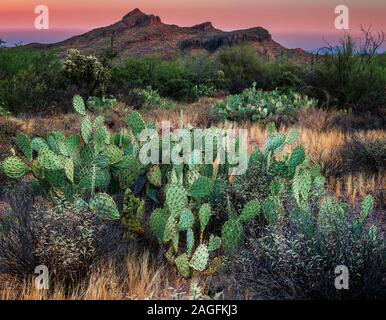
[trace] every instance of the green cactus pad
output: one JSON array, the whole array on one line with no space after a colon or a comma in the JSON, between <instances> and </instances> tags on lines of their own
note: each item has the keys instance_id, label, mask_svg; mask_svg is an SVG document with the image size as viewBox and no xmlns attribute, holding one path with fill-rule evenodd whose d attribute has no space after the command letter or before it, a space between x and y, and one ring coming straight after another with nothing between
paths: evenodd
<instances>
[{"instance_id":1,"label":"green cactus pad","mask_svg":"<svg viewBox=\"0 0 386 320\"><path fill-rule=\"evenodd\" d=\"M297 140L299 136L299 131L296 129L291 129L291 130L288 134L286 138L285 143L288 145L293 145Z\"/></svg>"},{"instance_id":2,"label":"green cactus pad","mask_svg":"<svg viewBox=\"0 0 386 320\"><path fill-rule=\"evenodd\" d=\"M270 151L274 151L279 148L280 148L284 145L285 141L285 137L283 134L279 134L269 138L268 138L264 146L264 154L267 155Z\"/></svg>"},{"instance_id":3,"label":"green cactus pad","mask_svg":"<svg viewBox=\"0 0 386 320\"><path fill-rule=\"evenodd\" d=\"M190 266L194 269L198 271L204 271L207 266L209 258L209 252L207 246L203 244L201 244L201 245L197 247L189 263Z\"/></svg>"},{"instance_id":4,"label":"green cactus pad","mask_svg":"<svg viewBox=\"0 0 386 320\"><path fill-rule=\"evenodd\" d=\"M52 151L50 149L46 149L44 148L39 151L37 159L39 165L46 169L51 170L57 170L62 169L64 164L61 158Z\"/></svg>"},{"instance_id":5,"label":"green cactus pad","mask_svg":"<svg viewBox=\"0 0 386 320\"><path fill-rule=\"evenodd\" d=\"M196 199L196 200L200 200L208 196L209 196L211 189L211 180L207 177L203 176L195 180L189 189L189 195Z\"/></svg>"},{"instance_id":6,"label":"green cactus pad","mask_svg":"<svg viewBox=\"0 0 386 320\"><path fill-rule=\"evenodd\" d=\"M89 117L87 115L83 120L81 124L81 132L83 140L87 145L90 142L92 134L92 123Z\"/></svg>"},{"instance_id":7,"label":"green cactus pad","mask_svg":"<svg viewBox=\"0 0 386 320\"><path fill-rule=\"evenodd\" d=\"M107 130L104 128L98 128L96 130L93 142L95 152L98 154L105 146L107 138Z\"/></svg>"},{"instance_id":8,"label":"green cactus pad","mask_svg":"<svg viewBox=\"0 0 386 320\"><path fill-rule=\"evenodd\" d=\"M188 200L187 196L186 191L182 186L175 184L170 184L167 186L166 193L166 203L169 210L173 216L178 216L184 208L186 208L188 204Z\"/></svg>"},{"instance_id":9,"label":"green cactus pad","mask_svg":"<svg viewBox=\"0 0 386 320\"><path fill-rule=\"evenodd\" d=\"M231 252L235 250L239 244L243 237L243 228L241 224L236 220L229 220L223 225L222 230L221 238L224 248L225 252Z\"/></svg>"},{"instance_id":10,"label":"green cactus pad","mask_svg":"<svg viewBox=\"0 0 386 320\"><path fill-rule=\"evenodd\" d=\"M209 204L207 203L205 204L204 204L200 207L199 212L200 230L201 234L203 233L209 221L212 214L211 208Z\"/></svg>"},{"instance_id":11,"label":"green cactus pad","mask_svg":"<svg viewBox=\"0 0 386 320\"><path fill-rule=\"evenodd\" d=\"M185 253L176 258L175 261L176 266L178 271L182 277L187 278L189 277L191 272L189 264L189 258L187 254Z\"/></svg>"},{"instance_id":12,"label":"green cactus pad","mask_svg":"<svg viewBox=\"0 0 386 320\"><path fill-rule=\"evenodd\" d=\"M132 112L128 117L127 121L128 125L134 134L134 135L138 136L141 132L143 130L146 128L145 122L143 120L141 116L138 112Z\"/></svg>"},{"instance_id":13,"label":"green cactus pad","mask_svg":"<svg viewBox=\"0 0 386 320\"><path fill-rule=\"evenodd\" d=\"M194 233L192 229L188 229L186 235L187 253L190 257L191 255L193 250L195 239Z\"/></svg>"},{"instance_id":14,"label":"green cactus pad","mask_svg":"<svg viewBox=\"0 0 386 320\"><path fill-rule=\"evenodd\" d=\"M152 166L151 166L147 173L147 177L150 183L155 186L159 188L162 184L162 176L160 167L156 165Z\"/></svg>"},{"instance_id":15,"label":"green cactus pad","mask_svg":"<svg viewBox=\"0 0 386 320\"><path fill-rule=\"evenodd\" d=\"M36 137L32 139L31 144L31 148L36 151L40 151L42 149L46 148L48 149L49 147L45 139L40 137Z\"/></svg>"},{"instance_id":16,"label":"green cactus pad","mask_svg":"<svg viewBox=\"0 0 386 320\"><path fill-rule=\"evenodd\" d=\"M1 165L3 173L10 178L16 179L21 177L28 173L31 170L22 160L15 156L11 156L11 157L6 158Z\"/></svg>"},{"instance_id":17,"label":"green cactus pad","mask_svg":"<svg viewBox=\"0 0 386 320\"><path fill-rule=\"evenodd\" d=\"M31 163L31 169L34 176L39 179L43 179L44 177L44 168L41 166L39 164L37 160L33 160Z\"/></svg>"},{"instance_id":18,"label":"green cactus pad","mask_svg":"<svg viewBox=\"0 0 386 320\"><path fill-rule=\"evenodd\" d=\"M73 106L76 112L83 116L86 116L86 111L84 102L83 98L79 95L75 95L73 98Z\"/></svg>"},{"instance_id":19,"label":"green cactus pad","mask_svg":"<svg viewBox=\"0 0 386 320\"><path fill-rule=\"evenodd\" d=\"M293 194L299 206L302 201L306 201L308 198L309 193L311 186L312 181L311 179L311 175L309 171L304 171L299 174L295 176L293 181L292 188Z\"/></svg>"},{"instance_id":20,"label":"green cactus pad","mask_svg":"<svg viewBox=\"0 0 386 320\"><path fill-rule=\"evenodd\" d=\"M44 171L44 176L45 180L49 183L52 188L56 188L61 191L64 189L66 176L63 170L48 170L48 169Z\"/></svg>"},{"instance_id":21,"label":"green cactus pad","mask_svg":"<svg viewBox=\"0 0 386 320\"><path fill-rule=\"evenodd\" d=\"M298 165L302 164L305 159L305 155L304 148L300 146L297 146L292 152L290 157L288 161L288 165L292 168L296 168Z\"/></svg>"},{"instance_id":22,"label":"green cactus pad","mask_svg":"<svg viewBox=\"0 0 386 320\"><path fill-rule=\"evenodd\" d=\"M371 195L367 195L363 200L361 204L359 221L362 223L363 223L371 211L373 207L374 203L374 200L372 196Z\"/></svg>"},{"instance_id":23,"label":"green cactus pad","mask_svg":"<svg viewBox=\"0 0 386 320\"><path fill-rule=\"evenodd\" d=\"M91 210L95 210L96 212L102 219L115 220L119 219L120 215L117 207L112 197L107 194L103 193L99 193L95 195L94 195L90 201L89 205L90 205Z\"/></svg>"},{"instance_id":24,"label":"green cactus pad","mask_svg":"<svg viewBox=\"0 0 386 320\"><path fill-rule=\"evenodd\" d=\"M258 200L252 200L245 205L239 217L240 224L241 223L245 223L254 220L259 214L261 208L260 204Z\"/></svg>"},{"instance_id":25,"label":"green cactus pad","mask_svg":"<svg viewBox=\"0 0 386 320\"><path fill-rule=\"evenodd\" d=\"M197 180L197 179L201 177L201 176L200 172L198 168L194 168L192 169L187 171L187 172L184 177L184 184L187 189L188 189L192 186L193 182Z\"/></svg>"},{"instance_id":26,"label":"green cactus pad","mask_svg":"<svg viewBox=\"0 0 386 320\"><path fill-rule=\"evenodd\" d=\"M74 181L74 167L73 160L70 158L66 158L64 162L64 169L66 176L71 183L75 182Z\"/></svg>"},{"instance_id":27,"label":"green cactus pad","mask_svg":"<svg viewBox=\"0 0 386 320\"><path fill-rule=\"evenodd\" d=\"M99 128L103 126L105 119L105 117L100 115L96 117L93 123L93 128Z\"/></svg>"},{"instance_id":28,"label":"green cactus pad","mask_svg":"<svg viewBox=\"0 0 386 320\"><path fill-rule=\"evenodd\" d=\"M211 235L210 236L208 246L208 251L211 252L215 251L219 249L221 245L221 238L217 236Z\"/></svg>"},{"instance_id":29,"label":"green cactus pad","mask_svg":"<svg viewBox=\"0 0 386 320\"><path fill-rule=\"evenodd\" d=\"M65 143L67 150L68 154L71 155L76 151L80 143L80 139L79 135L72 135L68 137L67 137L65 141Z\"/></svg>"},{"instance_id":30,"label":"green cactus pad","mask_svg":"<svg viewBox=\"0 0 386 320\"><path fill-rule=\"evenodd\" d=\"M194 218L193 214L190 209L184 208L186 209L183 209L180 215L179 223L178 225L179 231L185 231L192 228L194 223Z\"/></svg>"},{"instance_id":31,"label":"green cactus pad","mask_svg":"<svg viewBox=\"0 0 386 320\"><path fill-rule=\"evenodd\" d=\"M173 240L177 232L178 232L177 227L177 221L175 217L171 215L170 215L167 220L165 227L163 239L164 243L167 243Z\"/></svg>"},{"instance_id":32,"label":"green cactus pad","mask_svg":"<svg viewBox=\"0 0 386 320\"><path fill-rule=\"evenodd\" d=\"M132 158L131 165L126 169L119 170L118 176L119 180L120 187L123 188L128 188L132 186L133 184L137 179L142 169L142 167L140 163L136 158Z\"/></svg>"},{"instance_id":33,"label":"green cactus pad","mask_svg":"<svg viewBox=\"0 0 386 320\"><path fill-rule=\"evenodd\" d=\"M154 235L156 236L159 243L162 244L164 240L164 236L165 228L168 217L167 213L164 209L156 208L152 213L150 219L150 227Z\"/></svg>"},{"instance_id":34,"label":"green cactus pad","mask_svg":"<svg viewBox=\"0 0 386 320\"><path fill-rule=\"evenodd\" d=\"M109 145L105 147L105 152L104 152L108 159L110 164L112 165L118 163L123 157L123 151L116 146L114 145Z\"/></svg>"},{"instance_id":35,"label":"green cactus pad","mask_svg":"<svg viewBox=\"0 0 386 320\"><path fill-rule=\"evenodd\" d=\"M20 133L16 138L16 143L18 147L24 155L29 161L32 161L32 152L31 143L29 137L23 133Z\"/></svg>"}]
</instances>

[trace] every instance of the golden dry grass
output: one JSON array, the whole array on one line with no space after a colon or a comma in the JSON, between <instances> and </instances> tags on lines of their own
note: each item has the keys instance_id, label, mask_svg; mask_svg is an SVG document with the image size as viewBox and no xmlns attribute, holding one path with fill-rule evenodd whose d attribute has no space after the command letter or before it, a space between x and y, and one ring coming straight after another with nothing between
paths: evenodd
<instances>
[{"instance_id":1,"label":"golden dry grass","mask_svg":"<svg viewBox=\"0 0 386 320\"><path fill-rule=\"evenodd\" d=\"M64 286L57 284L49 290L40 290L36 289L33 277L21 283L14 278L3 275L0 287L0 300L113 300L154 299L170 299L172 292L169 287L169 282L174 284L173 290L182 290L179 286L186 286L185 282L177 280L174 272L167 270L167 266L157 264L150 259L149 252L146 251L141 253L129 253L126 258L123 266L118 266L110 261L99 266L93 269L89 278L71 287L70 290L66 290Z\"/></svg>"}]
</instances>

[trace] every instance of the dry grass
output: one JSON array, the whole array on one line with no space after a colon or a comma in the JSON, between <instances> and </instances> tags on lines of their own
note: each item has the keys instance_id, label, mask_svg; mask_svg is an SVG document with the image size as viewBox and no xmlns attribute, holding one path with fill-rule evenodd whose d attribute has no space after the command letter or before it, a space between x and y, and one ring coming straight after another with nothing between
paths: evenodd
<instances>
[{"instance_id":1,"label":"dry grass","mask_svg":"<svg viewBox=\"0 0 386 320\"><path fill-rule=\"evenodd\" d=\"M169 283L173 283L174 286L179 285L174 273L169 271L165 265L158 265L150 259L149 251L141 253L131 253L127 255L125 262L122 266L118 266L110 261L105 263L101 263L98 267L94 268L89 278L70 288L70 290L66 290L64 286L57 284L49 290L36 290L33 278L22 282L17 281L17 279L8 277L3 275L0 287L0 300L110 300L155 299L170 299L171 292L169 289ZM174 287L174 290L180 290L180 287ZM186 285L185 283L181 282L181 286Z\"/></svg>"}]
</instances>

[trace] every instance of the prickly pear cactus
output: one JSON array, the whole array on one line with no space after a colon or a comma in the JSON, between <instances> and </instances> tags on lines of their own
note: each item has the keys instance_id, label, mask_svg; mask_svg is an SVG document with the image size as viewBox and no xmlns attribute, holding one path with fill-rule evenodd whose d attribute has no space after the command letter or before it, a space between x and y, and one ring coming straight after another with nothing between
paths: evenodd
<instances>
[{"instance_id":1,"label":"prickly pear cactus","mask_svg":"<svg viewBox=\"0 0 386 320\"><path fill-rule=\"evenodd\" d=\"M204 271L207 266L209 258L209 253L208 248L205 244L201 244L201 245L197 247L189 263L190 266L194 269L198 271Z\"/></svg>"},{"instance_id":2,"label":"prickly pear cactus","mask_svg":"<svg viewBox=\"0 0 386 320\"><path fill-rule=\"evenodd\" d=\"M123 202L123 209L122 224L127 227L130 233L136 234L140 234L144 232L142 224L142 219L144 212L144 201L140 199L135 197L130 189L127 189L125 192Z\"/></svg>"},{"instance_id":3,"label":"prickly pear cactus","mask_svg":"<svg viewBox=\"0 0 386 320\"><path fill-rule=\"evenodd\" d=\"M137 136L141 133L142 130L146 129L146 125L140 114L137 112L132 112L128 117L127 121L128 125L136 137Z\"/></svg>"},{"instance_id":4,"label":"prickly pear cactus","mask_svg":"<svg viewBox=\"0 0 386 320\"><path fill-rule=\"evenodd\" d=\"M154 186L159 187L162 185L162 179L161 170L159 166L158 165L154 165L150 167L150 168L147 172L147 178L150 183Z\"/></svg>"},{"instance_id":5,"label":"prickly pear cactus","mask_svg":"<svg viewBox=\"0 0 386 320\"><path fill-rule=\"evenodd\" d=\"M176 258L175 261L176 266L179 272L182 277L186 278L190 277L191 271L191 269L189 263L189 256L185 253Z\"/></svg>"},{"instance_id":6,"label":"prickly pear cactus","mask_svg":"<svg viewBox=\"0 0 386 320\"><path fill-rule=\"evenodd\" d=\"M150 227L152 231L157 238L159 244L162 244L164 241L165 226L169 216L166 210L165 210L158 208L153 211L150 218Z\"/></svg>"},{"instance_id":7,"label":"prickly pear cactus","mask_svg":"<svg viewBox=\"0 0 386 320\"><path fill-rule=\"evenodd\" d=\"M20 178L32 170L22 161L22 160L15 156L11 156L11 157L6 158L3 162L1 167L4 174L10 178L16 179Z\"/></svg>"},{"instance_id":8,"label":"prickly pear cactus","mask_svg":"<svg viewBox=\"0 0 386 320\"><path fill-rule=\"evenodd\" d=\"M112 197L107 194L103 193L99 193L95 195L94 195L90 201L89 205L91 210L95 210L96 212L101 218L110 220L114 220L119 219L120 215L117 207Z\"/></svg>"},{"instance_id":9,"label":"prickly pear cactus","mask_svg":"<svg viewBox=\"0 0 386 320\"><path fill-rule=\"evenodd\" d=\"M223 225L221 235L221 240L224 247L225 252L229 253L235 250L241 241L243 237L243 228L240 222L236 220L229 220Z\"/></svg>"},{"instance_id":10,"label":"prickly pear cactus","mask_svg":"<svg viewBox=\"0 0 386 320\"><path fill-rule=\"evenodd\" d=\"M248 202L243 209L239 217L239 221L242 223L248 222L254 220L258 215L261 209L260 204L258 200L253 200L249 202Z\"/></svg>"},{"instance_id":11,"label":"prickly pear cactus","mask_svg":"<svg viewBox=\"0 0 386 320\"><path fill-rule=\"evenodd\" d=\"M199 200L203 199L209 195L211 191L211 181L208 177L202 176L194 181L190 187L189 190L189 195L193 197L194 199Z\"/></svg>"},{"instance_id":12,"label":"prickly pear cactus","mask_svg":"<svg viewBox=\"0 0 386 320\"><path fill-rule=\"evenodd\" d=\"M173 184L169 184L166 188L166 204L169 210L173 216L178 216L184 208L186 208L188 204L188 199L186 191L181 185Z\"/></svg>"}]
</instances>

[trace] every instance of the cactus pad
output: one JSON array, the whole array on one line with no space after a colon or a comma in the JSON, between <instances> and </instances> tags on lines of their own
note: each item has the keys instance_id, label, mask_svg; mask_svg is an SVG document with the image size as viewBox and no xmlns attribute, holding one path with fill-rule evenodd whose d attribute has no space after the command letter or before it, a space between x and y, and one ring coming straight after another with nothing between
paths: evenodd
<instances>
[{"instance_id":1,"label":"cactus pad","mask_svg":"<svg viewBox=\"0 0 386 320\"><path fill-rule=\"evenodd\" d=\"M187 254L185 253L176 258L175 261L176 266L179 272L182 277L187 278L189 277L191 272L190 273L189 259Z\"/></svg>"},{"instance_id":2,"label":"cactus pad","mask_svg":"<svg viewBox=\"0 0 386 320\"><path fill-rule=\"evenodd\" d=\"M208 251L211 252L215 251L220 248L221 244L221 238L217 236L211 235L210 236L208 246Z\"/></svg>"},{"instance_id":3,"label":"cactus pad","mask_svg":"<svg viewBox=\"0 0 386 320\"><path fill-rule=\"evenodd\" d=\"M155 165L153 167L152 165L147 173L147 177L150 183L155 186L159 188L162 184L162 179L161 170L159 166Z\"/></svg>"},{"instance_id":4,"label":"cactus pad","mask_svg":"<svg viewBox=\"0 0 386 320\"><path fill-rule=\"evenodd\" d=\"M303 147L299 146L293 150L289 159L288 164L290 167L295 168L299 165L302 164L305 159L305 153Z\"/></svg>"},{"instance_id":5,"label":"cactus pad","mask_svg":"<svg viewBox=\"0 0 386 320\"><path fill-rule=\"evenodd\" d=\"M167 213L164 209L156 208L152 213L150 219L150 226L153 233L156 236L159 243L162 244L163 242L164 233L166 224L168 217Z\"/></svg>"},{"instance_id":6,"label":"cactus pad","mask_svg":"<svg viewBox=\"0 0 386 320\"><path fill-rule=\"evenodd\" d=\"M81 124L81 132L83 140L87 145L90 141L92 134L92 123L89 117L87 115L83 120Z\"/></svg>"},{"instance_id":7,"label":"cactus pad","mask_svg":"<svg viewBox=\"0 0 386 320\"><path fill-rule=\"evenodd\" d=\"M184 208L186 209L183 209L180 215L179 223L178 225L179 231L185 231L192 228L194 223L194 218L193 214L190 209Z\"/></svg>"},{"instance_id":8,"label":"cactus pad","mask_svg":"<svg viewBox=\"0 0 386 320\"><path fill-rule=\"evenodd\" d=\"M200 207L199 212L200 230L201 234L203 233L209 221L211 214L212 214L210 205L206 203L207 204L204 204Z\"/></svg>"},{"instance_id":9,"label":"cactus pad","mask_svg":"<svg viewBox=\"0 0 386 320\"><path fill-rule=\"evenodd\" d=\"M225 252L231 252L235 250L243 237L243 229L241 224L236 220L229 220L223 225L222 229L222 233L221 238L224 248Z\"/></svg>"},{"instance_id":10,"label":"cactus pad","mask_svg":"<svg viewBox=\"0 0 386 320\"><path fill-rule=\"evenodd\" d=\"M76 112L83 116L86 116L86 111L84 102L83 98L79 95L75 95L73 98L73 106Z\"/></svg>"},{"instance_id":11,"label":"cactus pad","mask_svg":"<svg viewBox=\"0 0 386 320\"><path fill-rule=\"evenodd\" d=\"M142 118L140 114L137 112L132 112L128 117L127 121L128 125L134 134L134 135L138 136L141 132L143 130L146 128L145 123Z\"/></svg>"},{"instance_id":12,"label":"cactus pad","mask_svg":"<svg viewBox=\"0 0 386 320\"><path fill-rule=\"evenodd\" d=\"M187 196L186 191L182 186L175 184L170 184L167 186L166 193L166 203L169 210L173 216L178 216L181 212L188 204L188 200Z\"/></svg>"},{"instance_id":13,"label":"cactus pad","mask_svg":"<svg viewBox=\"0 0 386 320\"><path fill-rule=\"evenodd\" d=\"M19 178L23 176L31 170L22 160L17 157L13 156L12 156L5 159L2 164L2 170L7 177L14 178L14 179Z\"/></svg>"},{"instance_id":14,"label":"cactus pad","mask_svg":"<svg viewBox=\"0 0 386 320\"><path fill-rule=\"evenodd\" d=\"M28 136L22 133L21 133L17 136L16 141L16 143L18 147L24 155L29 161L32 161L32 151L31 144L30 140Z\"/></svg>"},{"instance_id":15,"label":"cactus pad","mask_svg":"<svg viewBox=\"0 0 386 320\"><path fill-rule=\"evenodd\" d=\"M189 195L198 200L202 199L208 196L209 196L211 189L211 180L207 177L203 176L195 180L189 189Z\"/></svg>"},{"instance_id":16,"label":"cactus pad","mask_svg":"<svg viewBox=\"0 0 386 320\"><path fill-rule=\"evenodd\" d=\"M104 219L113 220L119 219L120 215L117 207L112 197L107 194L103 193L98 193L92 197L89 204L91 209L96 211L99 216Z\"/></svg>"},{"instance_id":17,"label":"cactus pad","mask_svg":"<svg viewBox=\"0 0 386 320\"><path fill-rule=\"evenodd\" d=\"M242 223L248 222L254 220L258 215L261 209L260 204L258 200L252 200L245 205L239 217L239 221Z\"/></svg>"},{"instance_id":18,"label":"cactus pad","mask_svg":"<svg viewBox=\"0 0 386 320\"><path fill-rule=\"evenodd\" d=\"M209 257L209 252L207 246L203 244L202 244L196 248L195 252L190 261L189 264L192 268L198 271L203 271L206 267L208 263Z\"/></svg>"}]
</instances>

